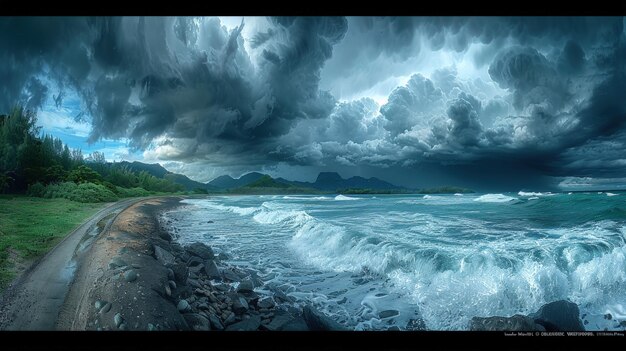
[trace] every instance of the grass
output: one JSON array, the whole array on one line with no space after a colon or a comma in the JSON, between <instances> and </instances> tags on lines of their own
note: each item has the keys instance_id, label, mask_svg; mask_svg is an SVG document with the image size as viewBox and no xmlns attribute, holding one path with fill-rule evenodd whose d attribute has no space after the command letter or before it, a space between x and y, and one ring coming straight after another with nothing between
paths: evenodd
<instances>
[{"instance_id":1,"label":"grass","mask_svg":"<svg viewBox=\"0 0 626 351\"><path fill-rule=\"evenodd\" d=\"M106 205L102 203L79 203L62 198L50 199L22 196L0 195L0 291L4 290L11 280L27 268L30 263L44 255L74 229Z\"/></svg>"}]
</instances>

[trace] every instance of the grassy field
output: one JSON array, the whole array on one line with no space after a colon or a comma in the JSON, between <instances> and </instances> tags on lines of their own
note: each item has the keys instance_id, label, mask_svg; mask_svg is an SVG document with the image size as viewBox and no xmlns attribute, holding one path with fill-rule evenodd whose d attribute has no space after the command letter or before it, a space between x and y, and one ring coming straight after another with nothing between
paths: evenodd
<instances>
[{"instance_id":1,"label":"grassy field","mask_svg":"<svg viewBox=\"0 0 626 351\"><path fill-rule=\"evenodd\" d=\"M0 195L0 291L4 290L13 278L27 268L33 261L42 256L52 248L75 228L106 205L102 203L80 203L61 198L49 199L21 196L14 196Z\"/></svg>"}]
</instances>

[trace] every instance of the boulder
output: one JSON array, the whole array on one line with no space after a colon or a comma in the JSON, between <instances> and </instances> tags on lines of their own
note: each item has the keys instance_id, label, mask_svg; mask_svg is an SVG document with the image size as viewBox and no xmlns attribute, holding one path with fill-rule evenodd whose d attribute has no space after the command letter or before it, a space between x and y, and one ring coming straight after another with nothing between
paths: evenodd
<instances>
[{"instance_id":1,"label":"boulder","mask_svg":"<svg viewBox=\"0 0 626 351\"><path fill-rule=\"evenodd\" d=\"M253 331L257 330L260 326L261 322L261 320L259 316L251 316L250 318L242 320L242 321L232 324L227 327L226 326L226 331Z\"/></svg>"},{"instance_id":2,"label":"boulder","mask_svg":"<svg viewBox=\"0 0 626 351\"><path fill-rule=\"evenodd\" d=\"M211 313L210 315L209 313L209 320L212 328L213 328L216 330L224 330L224 327L221 322L219 318L215 315Z\"/></svg>"},{"instance_id":3,"label":"boulder","mask_svg":"<svg viewBox=\"0 0 626 351\"><path fill-rule=\"evenodd\" d=\"M275 306L275 302L273 298L268 296L269 297L265 297L258 300L257 305L260 309L261 308L269 309Z\"/></svg>"},{"instance_id":4,"label":"boulder","mask_svg":"<svg viewBox=\"0 0 626 351\"><path fill-rule=\"evenodd\" d=\"M313 306L308 305L303 308L303 316L306 323L310 330L317 331L325 331L344 330L348 330L347 328L336 322L317 310Z\"/></svg>"},{"instance_id":5,"label":"boulder","mask_svg":"<svg viewBox=\"0 0 626 351\"><path fill-rule=\"evenodd\" d=\"M383 319L397 316L399 315L399 311L395 310L386 310L379 312L379 314L378 315L380 319Z\"/></svg>"},{"instance_id":6,"label":"boulder","mask_svg":"<svg viewBox=\"0 0 626 351\"><path fill-rule=\"evenodd\" d=\"M283 325L280 329L282 331L308 331L310 330L306 322L303 318L303 317L298 316L293 318L284 324Z\"/></svg>"},{"instance_id":7,"label":"boulder","mask_svg":"<svg viewBox=\"0 0 626 351\"><path fill-rule=\"evenodd\" d=\"M199 266L197 265L203 264L204 261L200 258L196 256L191 256L187 262L187 266L192 267Z\"/></svg>"},{"instance_id":8,"label":"boulder","mask_svg":"<svg viewBox=\"0 0 626 351\"><path fill-rule=\"evenodd\" d=\"M254 287L254 285L251 279L245 278L247 279L242 280L237 287L236 291L239 292L249 292L253 291Z\"/></svg>"},{"instance_id":9,"label":"boulder","mask_svg":"<svg viewBox=\"0 0 626 351\"><path fill-rule=\"evenodd\" d=\"M159 246L155 245L154 246L154 251L155 257L161 264L165 266L172 265L175 263L175 257L169 252Z\"/></svg>"},{"instance_id":10,"label":"boulder","mask_svg":"<svg viewBox=\"0 0 626 351\"><path fill-rule=\"evenodd\" d=\"M221 276L218 268L214 260L206 260L204 264L204 271L208 278L211 279L219 279Z\"/></svg>"},{"instance_id":11,"label":"boulder","mask_svg":"<svg viewBox=\"0 0 626 351\"><path fill-rule=\"evenodd\" d=\"M228 268L222 271L222 276L228 280L231 281L239 281L243 278L232 269Z\"/></svg>"},{"instance_id":12,"label":"boulder","mask_svg":"<svg viewBox=\"0 0 626 351\"><path fill-rule=\"evenodd\" d=\"M585 329L580 318L580 312L578 306L572 302L564 300L559 300L542 306L537 312L529 315L529 317L533 318L535 323L542 325L547 331L584 331Z\"/></svg>"},{"instance_id":13,"label":"boulder","mask_svg":"<svg viewBox=\"0 0 626 351\"><path fill-rule=\"evenodd\" d=\"M521 315L515 315L511 317L500 317L498 316L482 318L484 317L473 317L469 323L469 330L472 331L546 331L541 325L536 324L532 317Z\"/></svg>"},{"instance_id":14,"label":"boulder","mask_svg":"<svg viewBox=\"0 0 626 351\"><path fill-rule=\"evenodd\" d=\"M180 284L185 284L187 279L189 275L189 271L187 266L183 263L175 263L168 266L168 268L172 269L172 270L174 274L174 280Z\"/></svg>"},{"instance_id":15,"label":"boulder","mask_svg":"<svg viewBox=\"0 0 626 351\"><path fill-rule=\"evenodd\" d=\"M215 257L212 248L202 243L196 242L186 247L187 252L188 252L192 255L199 257L204 260L208 259L212 259Z\"/></svg>"},{"instance_id":16,"label":"boulder","mask_svg":"<svg viewBox=\"0 0 626 351\"><path fill-rule=\"evenodd\" d=\"M235 313L239 315L240 315L248 311L249 307L249 306L245 298L241 296L237 296L233 298L233 304L232 308Z\"/></svg>"}]
</instances>

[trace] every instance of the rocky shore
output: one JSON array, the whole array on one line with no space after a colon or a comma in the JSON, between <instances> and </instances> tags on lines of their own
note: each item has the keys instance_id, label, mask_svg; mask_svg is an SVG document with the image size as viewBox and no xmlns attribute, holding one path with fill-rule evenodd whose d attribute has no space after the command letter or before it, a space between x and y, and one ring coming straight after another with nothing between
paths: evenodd
<instances>
[{"instance_id":1,"label":"rocky shore","mask_svg":"<svg viewBox=\"0 0 626 351\"><path fill-rule=\"evenodd\" d=\"M289 296L278 288L267 286L254 272L228 263L228 257L223 254L215 254L211 247L198 242L182 248L158 221L158 213L177 205L182 198L164 198L144 201L134 205L120 214L111 225L110 229L101 235L93 245L86 261L81 263L59 318L57 329L72 330L136 330L253 331L258 330L277 331L346 330L346 328L309 305L300 306Z\"/></svg>"},{"instance_id":2,"label":"rocky shore","mask_svg":"<svg viewBox=\"0 0 626 351\"><path fill-rule=\"evenodd\" d=\"M469 324L470 331L570 331L586 331L580 318L580 312L578 307L575 303L564 300L559 300L544 305L537 311L528 315L516 315L509 317L501 317L497 316L489 317L473 317Z\"/></svg>"}]
</instances>

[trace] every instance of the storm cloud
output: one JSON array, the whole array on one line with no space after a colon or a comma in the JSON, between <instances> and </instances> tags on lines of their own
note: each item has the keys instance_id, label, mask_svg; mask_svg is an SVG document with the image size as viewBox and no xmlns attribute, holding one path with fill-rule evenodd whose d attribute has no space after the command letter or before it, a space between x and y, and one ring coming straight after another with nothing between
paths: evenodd
<instances>
[{"instance_id":1,"label":"storm cloud","mask_svg":"<svg viewBox=\"0 0 626 351\"><path fill-rule=\"evenodd\" d=\"M279 165L279 169L342 169L344 174L379 175L385 170L407 186L432 182L427 174L405 181L399 170L429 169L430 174L464 172L468 184L476 184L480 169L501 169L500 165L514 163L517 174L530 174L540 183L548 177L626 177L622 169L626 114L626 41L623 18L564 17L378 18L308 17L248 18L228 27L218 18L162 17L54 18L4 18L0 19L0 80L0 110L6 111L19 102L32 109L42 108L50 98L58 108L69 93L80 97L82 113L76 118L91 124L90 141L125 138L148 159L171 164L203 181L215 173L201 170L210 167L237 174ZM462 177L453 180L462 186Z\"/></svg>"}]
</instances>

